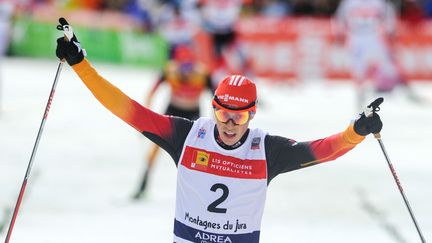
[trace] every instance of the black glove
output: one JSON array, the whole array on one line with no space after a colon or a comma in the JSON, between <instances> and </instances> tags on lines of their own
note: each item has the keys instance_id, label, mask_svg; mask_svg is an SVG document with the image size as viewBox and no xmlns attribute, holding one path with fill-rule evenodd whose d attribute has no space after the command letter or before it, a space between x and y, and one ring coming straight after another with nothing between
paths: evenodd
<instances>
[{"instance_id":1,"label":"black glove","mask_svg":"<svg viewBox=\"0 0 432 243\"><path fill-rule=\"evenodd\" d=\"M85 50L81 48L80 44L68 23L64 18L59 18L59 24L56 29L64 31L66 37L61 37L57 39L56 56L60 59L66 59L67 63L72 66L82 61L86 55ZM67 36L73 36L68 41Z\"/></svg>"},{"instance_id":2,"label":"black glove","mask_svg":"<svg viewBox=\"0 0 432 243\"><path fill-rule=\"evenodd\" d=\"M383 124L378 114L374 112L371 116L367 117L365 116L364 112L360 114L359 118L356 119L354 123L354 131L358 134L364 136L365 136L371 133L375 134L380 132L383 126Z\"/></svg>"}]
</instances>

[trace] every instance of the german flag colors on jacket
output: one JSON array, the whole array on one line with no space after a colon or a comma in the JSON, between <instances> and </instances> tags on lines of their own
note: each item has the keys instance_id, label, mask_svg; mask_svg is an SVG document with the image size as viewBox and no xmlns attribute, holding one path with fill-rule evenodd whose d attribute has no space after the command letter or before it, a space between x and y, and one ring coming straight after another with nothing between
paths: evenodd
<instances>
[{"instance_id":1,"label":"german flag colors on jacket","mask_svg":"<svg viewBox=\"0 0 432 243\"><path fill-rule=\"evenodd\" d=\"M99 102L115 115L161 147L169 153L178 169L177 175L176 206L174 225L174 242L220 242L253 243L259 242L261 220L264 208L267 188L272 179L280 174L336 159L353 148L365 138L355 133L352 124L342 132L323 138L311 141L301 142L280 136L270 135L261 129L249 128L244 136L240 145L232 149L223 148L218 142L215 121L211 118L203 118L193 121L182 118L158 114L139 104L98 74L88 61L85 59L72 67Z\"/></svg>"}]
</instances>

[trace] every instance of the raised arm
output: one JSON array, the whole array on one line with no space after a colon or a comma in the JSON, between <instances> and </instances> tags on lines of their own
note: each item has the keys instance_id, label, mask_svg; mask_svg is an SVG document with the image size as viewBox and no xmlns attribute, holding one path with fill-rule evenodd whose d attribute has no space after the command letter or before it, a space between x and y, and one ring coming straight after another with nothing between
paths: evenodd
<instances>
[{"instance_id":1,"label":"raised arm","mask_svg":"<svg viewBox=\"0 0 432 243\"><path fill-rule=\"evenodd\" d=\"M170 117L158 114L143 106L137 102L130 98L119 89L113 85L97 73L97 72L90 64L87 59L83 59L80 63L73 65L72 67L86 86L89 89L99 102L115 115L133 127L140 132L149 132L158 135L162 137L166 137L170 131L171 123Z\"/></svg>"},{"instance_id":2,"label":"raised arm","mask_svg":"<svg viewBox=\"0 0 432 243\"><path fill-rule=\"evenodd\" d=\"M364 140L365 136L371 133L378 133L382 127L382 123L377 113L370 117L365 117L363 113L344 131L324 138L306 142L297 142L293 140L278 136L266 136L265 142L268 171L268 181L270 182L273 178L279 174L334 160L343 155L352 149L358 144Z\"/></svg>"},{"instance_id":3,"label":"raised arm","mask_svg":"<svg viewBox=\"0 0 432 243\"><path fill-rule=\"evenodd\" d=\"M188 120L162 115L154 112L130 98L119 89L105 79L96 71L85 57L85 52L81 47L76 37L72 31L70 41L61 38L57 39L57 44L56 55L61 59L65 59L72 67L86 86L92 93L100 103L115 115L156 143L166 150L173 158L177 162L180 155L183 144L188 133L192 126L192 122ZM71 29L64 18L58 28Z\"/></svg>"}]
</instances>

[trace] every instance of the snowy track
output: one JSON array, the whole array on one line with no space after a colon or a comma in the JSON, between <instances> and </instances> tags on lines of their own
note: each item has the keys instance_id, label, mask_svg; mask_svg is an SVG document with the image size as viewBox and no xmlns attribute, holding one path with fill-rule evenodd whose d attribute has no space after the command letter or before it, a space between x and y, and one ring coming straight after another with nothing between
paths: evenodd
<instances>
[{"instance_id":1,"label":"snowy track","mask_svg":"<svg viewBox=\"0 0 432 243\"><path fill-rule=\"evenodd\" d=\"M175 165L166 153L160 154L147 198L137 202L128 202L137 186L144 167L143 159L151 143L103 108L92 96L69 67L64 66L35 160L27 191L11 239L12 243L92 243L96 242L113 243L121 242L134 243L142 242L161 243L172 242L172 234L175 194ZM336 161L281 175L270 184L262 226L261 242L321 243L408 242L420 242L417 234L377 142L369 137L350 153ZM2 108L0 115L0 221L5 207L13 207L24 175L57 66L56 61L36 61L28 59L6 59L0 66L0 73L3 81ZM314 139L342 131L355 115L354 91L349 84L334 84L322 81L312 81L305 85L296 87L268 85L258 81L259 97L263 103L251 125L263 128L274 134L286 136L300 141ZM432 160L430 155L432 131L432 106L414 104L396 93L386 98L380 113L384 123L383 140L426 239L432 242ZM134 68L96 64L98 71L135 100L141 101L156 78L156 72ZM167 90L162 89L157 95L153 109L163 112L167 97ZM432 97L432 84L416 84L415 88L425 96ZM399 241L385 228L384 223L397 230ZM209 115L209 100L203 99L203 107ZM0 235L0 241L4 240L6 228Z\"/></svg>"}]
</instances>

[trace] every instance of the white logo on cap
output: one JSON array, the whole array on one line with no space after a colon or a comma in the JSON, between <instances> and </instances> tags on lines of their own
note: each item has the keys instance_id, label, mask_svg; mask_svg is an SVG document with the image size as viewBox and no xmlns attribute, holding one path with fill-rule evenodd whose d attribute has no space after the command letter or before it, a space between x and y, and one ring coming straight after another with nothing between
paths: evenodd
<instances>
[{"instance_id":1,"label":"white logo on cap","mask_svg":"<svg viewBox=\"0 0 432 243\"><path fill-rule=\"evenodd\" d=\"M244 103L249 104L249 100L247 99L234 96L230 96L229 94L224 94L226 95L222 95L218 96L218 99L223 100L225 102L232 101L236 101Z\"/></svg>"}]
</instances>

